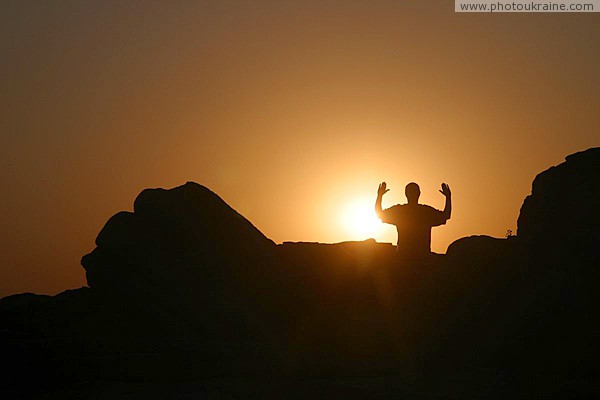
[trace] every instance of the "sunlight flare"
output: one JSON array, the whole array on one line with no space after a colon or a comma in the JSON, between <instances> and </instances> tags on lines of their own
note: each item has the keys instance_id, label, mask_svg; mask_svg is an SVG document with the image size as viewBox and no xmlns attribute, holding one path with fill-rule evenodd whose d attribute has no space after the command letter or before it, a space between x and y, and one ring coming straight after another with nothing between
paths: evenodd
<instances>
[{"instance_id":1,"label":"sunlight flare","mask_svg":"<svg viewBox=\"0 0 600 400\"><path fill-rule=\"evenodd\" d=\"M382 223L377 217L374 210L373 199L364 198L362 199L358 199L348 204L342 209L341 216L341 222L346 232L350 235L351 239L358 240L362 240L370 238L376 238L382 230Z\"/></svg>"}]
</instances>

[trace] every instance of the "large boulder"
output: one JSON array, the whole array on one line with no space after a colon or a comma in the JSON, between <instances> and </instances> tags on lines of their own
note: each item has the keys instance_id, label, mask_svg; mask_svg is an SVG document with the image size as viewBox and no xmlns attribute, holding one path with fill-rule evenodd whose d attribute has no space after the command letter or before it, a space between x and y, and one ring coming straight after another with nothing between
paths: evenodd
<instances>
[{"instance_id":1,"label":"large boulder","mask_svg":"<svg viewBox=\"0 0 600 400\"><path fill-rule=\"evenodd\" d=\"M196 183L190 182L172 189L145 189L134 201L134 212L120 212L110 218L96 239L96 248L82 259L89 287L112 302L135 307L176 325L179 321L178 329L191 324L219 338L225 332L245 334L248 327L264 307L261 302L278 283L273 253L276 245L246 219L210 190Z\"/></svg>"},{"instance_id":2,"label":"large boulder","mask_svg":"<svg viewBox=\"0 0 600 400\"><path fill-rule=\"evenodd\" d=\"M600 148L593 148L567 156L566 161L537 175L533 182L531 194L525 200L520 211L517 234L521 249L528 254L530 262L539 266L582 265L598 265L600 237L600 212L598 208L600 201Z\"/></svg>"},{"instance_id":3,"label":"large boulder","mask_svg":"<svg viewBox=\"0 0 600 400\"><path fill-rule=\"evenodd\" d=\"M471 264L495 265L499 262L504 262L511 255L512 245L514 241L514 237L509 237L505 239L496 238L485 235L476 235L462 238L457 240L450 244L447 250L447 257L450 262L459 265Z\"/></svg>"}]
</instances>

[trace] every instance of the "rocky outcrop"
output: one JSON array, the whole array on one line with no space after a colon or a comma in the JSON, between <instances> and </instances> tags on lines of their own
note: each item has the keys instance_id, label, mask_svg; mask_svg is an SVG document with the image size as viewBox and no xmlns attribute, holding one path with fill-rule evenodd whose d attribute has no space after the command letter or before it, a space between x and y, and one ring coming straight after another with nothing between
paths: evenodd
<instances>
[{"instance_id":1,"label":"rocky outcrop","mask_svg":"<svg viewBox=\"0 0 600 400\"><path fill-rule=\"evenodd\" d=\"M68 291L53 297L24 294L0 299L0 350L12 368L0 381L17 390L36 382L138 379L201 379L212 376L299 374L318 376L337 374L400 374L425 368L442 380L456 371L494 371L494 376L528 377L532 371L560 377L592 375L598 355L597 272L581 265L593 266L598 244L598 148L567 157L566 162L538 175L520 213L518 236L504 239L476 235L454 241L447 252L418 267L395 263L394 246L371 241L330 244L310 243L274 243L209 189L192 182L173 189L146 189L135 199L133 212L120 212L110 218L96 239L96 248L82 259L90 287ZM546 268L550 263L563 268Z\"/></svg>"},{"instance_id":2,"label":"rocky outcrop","mask_svg":"<svg viewBox=\"0 0 600 400\"><path fill-rule=\"evenodd\" d=\"M103 291L111 291L116 284L125 278L127 281L146 278L157 284L167 276L172 277L183 274L187 280L213 272L235 269L237 273L247 269L250 274L259 272L259 267L265 263L275 245L246 219L226 204L222 199L205 187L188 181L185 185L171 189L145 189L134 201L134 212L120 212L110 218L96 239L97 249L82 258L82 264L86 271L89 287ZM134 290L136 285L131 285L128 290Z\"/></svg>"},{"instance_id":3,"label":"rocky outcrop","mask_svg":"<svg viewBox=\"0 0 600 400\"><path fill-rule=\"evenodd\" d=\"M500 262L506 262L512 254L512 245L514 241L514 237L510 237L506 239L495 238L485 235L478 235L461 238L455 241L448 247L446 255L449 260L454 264L467 264L478 263L495 265Z\"/></svg>"},{"instance_id":4,"label":"rocky outcrop","mask_svg":"<svg viewBox=\"0 0 600 400\"><path fill-rule=\"evenodd\" d=\"M558 266L570 264L585 265L598 265L600 250L600 172L600 148L592 148L587 150L567 156L566 161L537 175L533 182L531 195L527 196L521 208L518 223L517 235L522 251L528 254L530 263L546 266Z\"/></svg>"},{"instance_id":5,"label":"rocky outcrop","mask_svg":"<svg viewBox=\"0 0 600 400\"><path fill-rule=\"evenodd\" d=\"M189 182L184 185L171 189L146 189L135 199L133 212L120 212L110 218L96 239L96 248L82 259L89 285L96 293L121 306L132 306L162 321L176 325L180 329L192 326L208 335L219 336L225 332L239 338L250 334L249 327L267 306L265 301L277 282L277 275L273 259L275 244L248 221L207 188L196 183Z\"/></svg>"}]
</instances>

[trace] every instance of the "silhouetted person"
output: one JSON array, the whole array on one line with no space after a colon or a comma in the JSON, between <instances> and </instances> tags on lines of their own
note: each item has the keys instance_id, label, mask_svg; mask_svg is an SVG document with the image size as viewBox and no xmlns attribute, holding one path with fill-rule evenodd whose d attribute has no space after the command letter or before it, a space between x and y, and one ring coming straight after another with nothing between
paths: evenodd
<instances>
[{"instance_id":1,"label":"silhouetted person","mask_svg":"<svg viewBox=\"0 0 600 400\"><path fill-rule=\"evenodd\" d=\"M379 186L375 206L376 213L382 222L395 225L398 233L397 251L398 259L408 263L427 263L431 253L430 247L431 235L431 228L435 226L444 225L451 216L451 192L448 184L442 183L440 191L446 198L444 211L440 211L430 206L419 204L420 188L415 182L409 183L405 189L408 204L399 204L386 209L382 209L382 196L390 190L386 188L386 183L382 182Z\"/></svg>"}]
</instances>

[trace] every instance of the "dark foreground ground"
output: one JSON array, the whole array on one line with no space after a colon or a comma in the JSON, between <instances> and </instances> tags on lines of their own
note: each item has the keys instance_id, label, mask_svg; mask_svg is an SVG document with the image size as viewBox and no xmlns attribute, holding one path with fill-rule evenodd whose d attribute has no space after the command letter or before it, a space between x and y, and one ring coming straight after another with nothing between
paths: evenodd
<instances>
[{"instance_id":1,"label":"dark foreground ground","mask_svg":"<svg viewBox=\"0 0 600 400\"><path fill-rule=\"evenodd\" d=\"M566 380L562 377L532 375L525 377L512 376L492 371L455 371L452 376L429 379L425 377L391 375L366 377L272 378L261 378L227 377L210 379L202 381L168 382L144 381L108 381L78 382L46 389L42 391L29 390L3 391L3 398L10 399L29 398L52 399L236 399L270 398L301 399L341 398L346 399L558 399L591 399L600 397L600 391L594 379L578 379Z\"/></svg>"}]
</instances>

